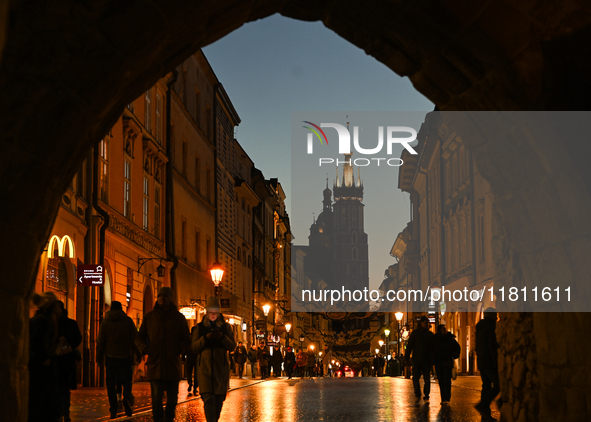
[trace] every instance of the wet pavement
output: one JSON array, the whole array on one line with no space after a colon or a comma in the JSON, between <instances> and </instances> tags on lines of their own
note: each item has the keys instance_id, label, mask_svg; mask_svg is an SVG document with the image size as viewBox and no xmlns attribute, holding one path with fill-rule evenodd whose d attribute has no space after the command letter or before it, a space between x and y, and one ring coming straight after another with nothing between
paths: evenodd
<instances>
[{"instance_id":1,"label":"wet pavement","mask_svg":"<svg viewBox=\"0 0 591 422\"><path fill-rule=\"evenodd\" d=\"M411 380L398 377L368 378L328 378L300 379L272 378L264 381L232 378L231 389L225 401L220 422L339 421L403 421L478 422L492 419L482 419L473 406L480 398L480 377L464 376L453 382L451 405L440 405L439 387L432 381L430 402L416 404ZM105 389L92 389L84 388L72 392L71 416L73 421L109 420L108 403ZM175 421L205 421L202 401L197 397L187 395L187 382L182 380L179 387L179 401ZM117 421L152 422L149 396L150 390L149 383L135 383L133 389L137 401L132 418L126 418L122 412ZM492 417L500 419L498 409L493 405Z\"/></svg>"}]
</instances>

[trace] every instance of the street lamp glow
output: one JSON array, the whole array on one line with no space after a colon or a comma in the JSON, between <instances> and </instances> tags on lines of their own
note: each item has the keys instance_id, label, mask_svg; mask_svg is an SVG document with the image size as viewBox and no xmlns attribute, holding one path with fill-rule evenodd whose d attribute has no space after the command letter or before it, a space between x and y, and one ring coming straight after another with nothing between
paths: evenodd
<instances>
[{"instance_id":1,"label":"street lamp glow","mask_svg":"<svg viewBox=\"0 0 591 422\"><path fill-rule=\"evenodd\" d=\"M290 323L286 323L285 326L285 330L286 328L287 333L289 333L292 326Z\"/></svg>"},{"instance_id":2,"label":"street lamp glow","mask_svg":"<svg viewBox=\"0 0 591 422\"><path fill-rule=\"evenodd\" d=\"M379 354L379 348L378 350L376 347L375 352L376 355Z\"/></svg>"},{"instance_id":3,"label":"street lamp glow","mask_svg":"<svg viewBox=\"0 0 591 422\"><path fill-rule=\"evenodd\" d=\"M321 357L322 356L322 352L319 352L319 356Z\"/></svg>"},{"instance_id":4,"label":"street lamp glow","mask_svg":"<svg viewBox=\"0 0 591 422\"><path fill-rule=\"evenodd\" d=\"M314 345L310 345L310 349L313 351L315 347Z\"/></svg>"},{"instance_id":5,"label":"street lamp glow","mask_svg":"<svg viewBox=\"0 0 591 422\"><path fill-rule=\"evenodd\" d=\"M224 272L224 271L221 265L218 261L215 261L210 270L211 276L213 282L216 287L219 286L220 282L221 282Z\"/></svg>"},{"instance_id":6,"label":"street lamp glow","mask_svg":"<svg viewBox=\"0 0 591 422\"><path fill-rule=\"evenodd\" d=\"M271 306L269 304L265 304L263 307L263 311L265 316L268 316Z\"/></svg>"},{"instance_id":7,"label":"street lamp glow","mask_svg":"<svg viewBox=\"0 0 591 422\"><path fill-rule=\"evenodd\" d=\"M403 318L403 314L404 316L403 312L396 312L395 315L397 321L400 322Z\"/></svg>"},{"instance_id":8,"label":"street lamp glow","mask_svg":"<svg viewBox=\"0 0 591 422\"><path fill-rule=\"evenodd\" d=\"M382 347L384 343L384 341L380 339L378 342L380 347Z\"/></svg>"},{"instance_id":9,"label":"street lamp glow","mask_svg":"<svg viewBox=\"0 0 591 422\"><path fill-rule=\"evenodd\" d=\"M388 337L390 333L391 332L389 328L386 328L384 331L385 336Z\"/></svg>"}]
</instances>

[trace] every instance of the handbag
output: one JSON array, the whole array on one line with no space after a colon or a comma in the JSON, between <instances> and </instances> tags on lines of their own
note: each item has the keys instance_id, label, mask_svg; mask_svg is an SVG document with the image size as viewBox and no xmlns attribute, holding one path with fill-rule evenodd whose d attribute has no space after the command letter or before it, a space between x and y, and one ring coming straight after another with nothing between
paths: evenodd
<instances>
[{"instance_id":1,"label":"handbag","mask_svg":"<svg viewBox=\"0 0 591 422\"><path fill-rule=\"evenodd\" d=\"M454 360L453 368L452 369L451 376L452 380L456 380L458 374L456 361Z\"/></svg>"},{"instance_id":2,"label":"handbag","mask_svg":"<svg viewBox=\"0 0 591 422\"><path fill-rule=\"evenodd\" d=\"M60 339L57 345L55 354L58 356L64 355L72 352L72 348L64 337L60 337Z\"/></svg>"}]
</instances>

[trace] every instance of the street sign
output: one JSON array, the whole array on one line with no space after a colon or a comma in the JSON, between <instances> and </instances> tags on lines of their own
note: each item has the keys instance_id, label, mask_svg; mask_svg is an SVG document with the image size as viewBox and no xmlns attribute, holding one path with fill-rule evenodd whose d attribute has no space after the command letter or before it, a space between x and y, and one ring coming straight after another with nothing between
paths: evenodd
<instances>
[{"instance_id":1,"label":"street sign","mask_svg":"<svg viewBox=\"0 0 591 422\"><path fill-rule=\"evenodd\" d=\"M89 265L82 264L77 266L77 281L80 285L85 286L100 286L104 285L104 268L100 265L93 264Z\"/></svg>"}]
</instances>

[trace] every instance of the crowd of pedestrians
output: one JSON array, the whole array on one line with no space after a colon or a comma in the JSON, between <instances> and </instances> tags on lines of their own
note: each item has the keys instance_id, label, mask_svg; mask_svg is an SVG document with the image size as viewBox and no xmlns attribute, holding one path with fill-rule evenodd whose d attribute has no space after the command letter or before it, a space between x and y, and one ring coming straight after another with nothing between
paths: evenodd
<instances>
[{"instance_id":1,"label":"crowd of pedestrians","mask_svg":"<svg viewBox=\"0 0 591 422\"><path fill-rule=\"evenodd\" d=\"M270 347L262 340L248 350L240 341L236 344L231 326L222 314L218 298L212 296L207 300L205 317L189 332L186 318L176 308L172 288L162 287L158 293L154 309L146 314L139 330L118 301L113 301L100 326L96 348L97 363L105 365L107 393L111 420L124 411L127 416L132 416L135 399L132 393L133 367L146 358L146 378L150 383L153 420L157 422L172 422L175 418L179 382L183 378L181 360L184 359L189 395L199 389L207 422L218 422L228 389L231 372L242 379L248 362L251 378L279 376L308 378L333 375L335 359L329 346L317 355L313 345L299 349ZM83 339L76 321L69 318L63 303L51 292L33 295L33 303L37 309L30 321L29 402L29 421L70 421L70 390L76 389L76 361L82 359L77 349ZM457 373L455 361L460 356L461 346L444 325L438 325L436 335L428 329L429 319L424 315L408 340L404 363L412 365L413 386L417 404L421 401L420 377L424 379L422 397L425 403L429 403L431 371L434 367L439 385L442 405L449 404L451 399L451 382ZM490 404L500 392L497 357L496 325L497 313L493 307L484 312L485 318L476 325L476 352L483 385L480 402L474 407L484 416L490 416ZM384 376L384 372L392 374L391 368L396 360L395 353L387 362L381 354L361 361L361 376ZM166 394L166 408L162 406Z\"/></svg>"}]
</instances>

